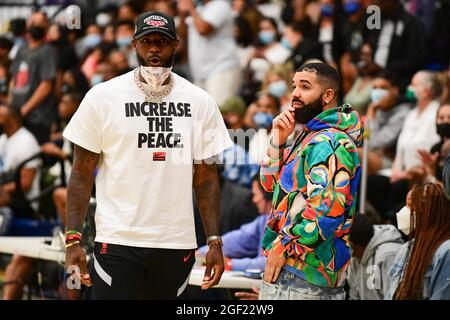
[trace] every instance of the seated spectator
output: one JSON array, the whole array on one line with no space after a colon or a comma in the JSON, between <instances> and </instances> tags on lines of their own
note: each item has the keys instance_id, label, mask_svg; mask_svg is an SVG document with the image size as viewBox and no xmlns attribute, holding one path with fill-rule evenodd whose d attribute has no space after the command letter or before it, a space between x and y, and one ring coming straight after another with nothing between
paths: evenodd
<instances>
[{"instance_id":1,"label":"seated spectator","mask_svg":"<svg viewBox=\"0 0 450 320\"><path fill-rule=\"evenodd\" d=\"M132 43L134 32L134 25L133 21L125 20L119 20L114 27L114 31L116 42L117 47L118 46L119 50L125 54L128 62L128 64L131 68L135 68L139 66L135 52L133 48Z\"/></svg>"},{"instance_id":2,"label":"seated spectator","mask_svg":"<svg viewBox=\"0 0 450 320\"><path fill-rule=\"evenodd\" d=\"M263 271L265 267L265 257L262 253L262 239L265 229L267 220L271 207L272 194L264 190L260 184L259 179L259 174L252 180L252 190L253 196L252 200L258 209L259 215L256 219L249 223L242 225L239 229L231 231L223 235L223 246L222 250L225 257L225 270L244 271L248 269L255 269ZM207 246L200 247L195 255L204 257L208 250Z\"/></svg>"},{"instance_id":3,"label":"seated spectator","mask_svg":"<svg viewBox=\"0 0 450 320\"><path fill-rule=\"evenodd\" d=\"M423 67L426 52L424 31L419 20L415 17L405 11L400 0L383 1L385 0L378 0L373 3L379 6L381 13L381 29L372 29L369 36L374 52L374 61L380 67L395 73L399 76L402 91L404 90L413 75L418 70Z\"/></svg>"},{"instance_id":4,"label":"seated spectator","mask_svg":"<svg viewBox=\"0 0 450 320\"><path fill-rule=\"evenodd\" d=\"M358 0L342 0L342 6L347 18L342 30L345 43L345 52L341 58L340 67L342 80L343 92L346 93L349 91L357 77L358 73L357 66L360 59L360 54L362 46L366 43L369 30L367 27L367 20L368 16L366 15L367 3L366 1Z\"/></svg>"},{"instance_id":5,"label":"seated spectator","mask_svg":"<svg viewBox=\"0 0 450 320\"><path fill-rule=\"evenodd\" d=\"M0 187L0 207L6 206L10 207L15 217L34 217L33 208L28 205L21 196L25 196L26 199L30 199L36 196L39 192L39 167L40 163L38 159L29 162L22 168L20 178L20 188L24 195L18 194L18 188L14 180L17 167L24 161L39 153L40 149L36 139L26 128L22 127L22 119L18 111L9 106L2 104L0 107L0 125L4 132L0 137L0 172L1 176Z\"/></svg>"},{"instance_id":6,"label":"seated spectator","mask_svg":"<svg viewBox=\"0 0 450 320\"><path fill-rule=\"evenodd\" d=\"M391 180L394 182L403 178L407 170L415 165L420 164L421 160L417 152L418 149L426 149L430 150L433 145L439 141L439 136L436 129L436 117L439 106L438 99L441 93L442 87L435 74L430 72L420 71L413 77L410 88L417 100L416 108L410 111L406 118L401 132L399 138L397 148L397 155L394 161Z\"/></svg>"},{"instance_id":7,"label":"seated spectator","mask_svg":"<svg viewBox=\"0 0 450 320\"><path fill-rule=\"evenodd\" d=\"M9 59L0 59L0 101L6 100L8 96L9 90L9 84L10 78L9 71L10 63Z\"/></svg>"},{"instance_id":8,"label":"seated spectator","mask_svg":"<svg viewBox=\"0 0 450 320\"><path fill-rule=\"evenodd\" d=\"M4 36L0 36L0 60L10 59L9 58L9 54L13 46L13 42L8 38Z\"/></svg>"},{"instance_id":9,"label":"seated spectator","mask_svg":"<svg viewBox=\"0 0 450 320\"><path fill-rule=\"evenodd\" d=\"M246 105L244 101L241 97L235 96L227 99L223 104L219 106L226 126L234 143L248 152L249 148L249 144L256 130L248 127L244 124L244 117L246 113Z\"/></svg>"},{"instance_id":10,"label":"seated spectator","mask_svg":"<svg viewBox=\"0 0 450 320\"><path fill-rule=\"evenodd\" d=\"M108 61L113 68L115 74L120 75L124 74L132 70L129 65L127 58L127 56L122 52L118 50L114 50L109 54Z\"/></svg>"},{"instance_id":11,"label":"seated spectator","mask_svg":"<svg viewBox=\"0 0 450 320\"><path fill-rule=\"evenodd\" d=\"M383 176L369 176L368 185L368 198L370 202L383 217L392 222L394 218L394 213L404 206L404 200L412 182L408 173L410 169L422 163L418 150L424 149L428 150L440 140L439 136L436 129L436 117L439 106L438 98L441 92L441 85L434 73L426 71L420 71L413 77L409 91L417 100L416 107L410 111L405 119L402 129L397 142L396 155L392 167L390 178Z\"/></svg>"},{"instance_id":12,"label":"seated spectator","mask_svg":"<svg viewBox=\"0 0 450 320\"><path fill-rule=\"evenodd\" d=\"M372 48L367 44L362 46L360 53L360 59L357 64L358 76L352 86L349 92L345 95L344 99L345 103L349 103L359 112L361 116L365 114L371 100L371 95L372 87L375 76L377 69L373 61L372 54Z\"/></svg>"},{"instance_id":13,"label":"seated spectator","mask_svg":"<svg viewBox=\"0 0 450 320\"><path fill-rule=\"evenodd\" d=\"M261 93L256 102L249 106L245 115L244 122L248 127L257 129L257 132L253 136L250 142L249 150L251 162L259 164L266 154L269 143L269 138L270 130L272 127L272 121L280 112L279 100L267 93Z\"/></svg>"},{"instance_id":14,"label":"seated spectator","mask_svg":"<svg viewBox=\"0 0 450 320\"><path fill-rule=\"evenodd\" d=\"M266 92L278 99L281 107L281 111L287 110L287 109L291 104L290 94L290 90L292 79L293 74L291 69L286 65L273 65L267 72L264 81L262 85L262 91Z\"/></svg>"},{"instance_id":15,"label":"seated spectator","mask_svg":"<svg viewBox=\"0 0 450 320\"><path fill-rule=\"evenodd\" d=\"M71 166L70 162L73 154L73 144L62 136L62 132L66 125L78 108L81 102L83 97L80 93L75 92L71 92L63 95L60 103L58 107L59 118L62 120L56 124L57 131L52 134L52 141L41 146L41 151L46 154L63 160L70 160L68 161L64 161L65 180L68 181L70 176ZM63 226L66 226L66 214L65 210L67 194L67 187L57 187L53 193L53 198L57 213ZM56 164L49 169L49 173L59 179L61 175L61 169L60 164Z\"/></svg>"},{"instance_id":16,"label":"seated spectator","mask_svg":"<svg viewBox=\"0 0 450 320\"><path fill-rule=\"evenodd\" d=\"M446 196L450 201L450 153L449 153L446 159L443 172L443 183L445 190Z\"/></svg>"},{"instance_id":17,"label":"seated spectator","mask_svg":"<svg viewBox=\"0 0 450 320\"><path fill-rule=\"evenodd\" d=\"M258 209L252 201L252 192L249 188L241 186L226 179L222 174L224 166L218 164L219 173L220 195L220 233L224 234L230 231L238 228L244 224L253 221L258 215ZM199 246L206 244L206 239L203 226L201 222L201 215L194 196L194 211L196 230L197 242Z\"/></svg>"},{"instance_id":18,"label":"seated spectator","mask_svg":"<svg viewBox=\"0 0 450 320\"><path fill-rule=\"evenodd\" d=\"M391 285L384 299L405 300L429 299L434 300L450 300L450 200L445 197L444 189L440 185L428 183L424 185L417 185L413 187L411 197L411 240L404 244L400 249L389 272Z\"/></svg>"},{"instance_id":19,"label":"seated spectator","mask_svg":"<svg viewBox=\"0 0 450 320\"><path fill-rule=\"evenodd\" d=\"M369 175L375 174L382 169L391 168L395 154L396 144L404 122L407 115L414 106L405 100L400 94L400 89L397 77L392 73L385 71L380 71L372 83L371 100L366 116L366 127L369 131L369 136L368 171Z\"/></svg>"},{"instance_id":20,"label":"seated spectator","mask_svg":"<svg viewBox=\"0 0 450 320\"><path fill-rule=\"evenodd\" d=\"M61 90L63 94L68 92L79 91L82 95L86 94L90 87L90 85L86 77L78 67L75 67L70 69L63 73L62 83Z\"/></svg>"},{"instance_id":21,"label":"seated spectator","mask_svg":"<svg viewBox=\"0 0 450 320\"><path fill-rule=\"evenodd\" d=\"M250 60L257 59L261 59L265 60L267 64L272 65L279 64L283 64L287 59L291 55L290 50L280 44L280 34L278 28L277 22L273 18L265 17L259 22L259 28L257 45L253 53L250 58ZM252 60L248 63L252 66Z\"/></svg>"},{"instance_id":22,"label":"seated spectator","mask_svg":"<svg viewBox=\"0 0 450 320\"><path fill-rule=\"evenodd\" d=\"M440 141L431 148L431 151L423 150L418 151L422 159L422 163L410 169L407 174L408 178L416 183L435 182L442 181L444 162L447 156L450 152L450 104L444 104L439 109L437 115L436 124L437 132L441 139Z\"/></svg>"},{"instance_id":23,"label":"seated spectator","mask_svg":"<svg viewBox=\"0 0 450 320\"><path fill-rule=\"evenodd\" d=\"M339 70L339 66L338 64L344 52L345 41L343 31L345 18L338 9L339 2L335 0L318 0L321 6L320 9L321 15L319 23L319 35L318 39L322 47L322 53L323 59L327 64L331 65L334 69Z\"/></svg>"},{"instance_id":24,"label":"seated spectator","mask_svg":"<svg viewBox=\"0 0 450 320\"><path fill-rule=\"evenodd\" d=\"M0 125L3 129L3 133L0 137L0 171L1 175L0 196L0 207L10 207L14 218L32 218L37 208L29 205L23 197L18 192L18 187L14 180L15 172L18 165L40 151L38 143L35 138L26 128L22 127L21 118L20 114L14 109L5 105L0 105ZM22 295L22 290L25 279L33 267L33 259L26 257L14 255L12 261L7 267L5 273L5 284L3 295L3 299L20 299ZM21 170L20 187L26 199L34 198L39 192L39 160L34 160L27 163Z\"/></svg>"},{"instance_id":25,"label":"seated spectator","mask_svg":"<svg viewBox=\"0 0 450 320\"><path fill-rule=\"evenodd\" d=\"M347 275L347 281L349 285L349 295L351 300L382 300L390 286L388 272L401 245L403 243L401 235L395 227L391 225L373 225L369 219L365 214L356 213L353 218L353 222L350 234L350 239L352 246L352 256Z\"/></svg>"},{"instance_id":26,"label":"seated spectator","mask_svg":"<svg viewBox=\"0 0 450 320\"><path fill-rule=\"evenodd\" d=\"M317 59L322 60L322 49L320 44L317 39L317 32L315 27L308 18L303 21L291 24L285 27L284 32L284 36L281 43L286 47L292 50L291 56L288 60L292 65L292 69L296 70L308 60L313 59Z\"/></svg>"}]
</instances>

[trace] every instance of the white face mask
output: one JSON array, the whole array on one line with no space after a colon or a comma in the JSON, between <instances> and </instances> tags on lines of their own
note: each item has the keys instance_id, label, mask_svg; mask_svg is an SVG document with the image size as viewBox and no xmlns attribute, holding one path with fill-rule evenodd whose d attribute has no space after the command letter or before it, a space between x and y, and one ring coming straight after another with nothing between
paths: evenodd
<instances>
[{"instance_id":1,"label":"white face mask","mask_svg":"<svg viewBox=\"0 0 450 320\"><path fill-rule=\"evenodd\" d=\"M411 231L410 224L411 215L410 208L406 206L404 206L400 211L396 213L398 229L404 233L405 235L409 235Z\"/></svg>"},{"instance_id":2,"label":"white face mask","mask_svg":"<svg viewBox=\"0 0 450 320\"><path fill-rule=\"evenodd\" d=\"M172 67L166 68L168 67L152 67L140 66L140 73L150 88L150 90L155 91L160 91L162 86L162 85L170 75L170 73L172 69Z\"/></svg>"}]
</instances>

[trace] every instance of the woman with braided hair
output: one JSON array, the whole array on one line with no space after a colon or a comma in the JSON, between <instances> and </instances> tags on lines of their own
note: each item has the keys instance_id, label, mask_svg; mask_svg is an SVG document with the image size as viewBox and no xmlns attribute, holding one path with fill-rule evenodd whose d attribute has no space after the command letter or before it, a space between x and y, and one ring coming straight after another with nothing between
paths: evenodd
<instances>
[{"instance_id":1,"label":"woman with braided hair","mask_svg":"<svg viewBox=\"0 0 450 320\"><path fill-rule=\"evenodd\" d=\"M450 299L450 200L445 197L444 189L438 184L427 183L427 184L414 186L411 195L411 217L410 222L411 228L410 241L404 244L397 255L393 265L389 272L392 279L392 286L384 298L397 300L416 299L446 300Z\"/></svg>"}]
</instances>

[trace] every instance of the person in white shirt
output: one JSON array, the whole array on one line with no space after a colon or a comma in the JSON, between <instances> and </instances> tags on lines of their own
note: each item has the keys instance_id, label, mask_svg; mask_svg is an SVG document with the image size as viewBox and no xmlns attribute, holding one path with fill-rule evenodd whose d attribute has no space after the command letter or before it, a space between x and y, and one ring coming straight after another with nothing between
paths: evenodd
<instances>
[{"instance_id":1,"label":"person in white shirt","mask_svg":"<svg viewBox=\"0 0 450 320\"><path fill-rule=\"evenodd\" d=\"M440 140L436 127L436 118L439 105L438 99L442 90L442 86L434 73L427 71L418 71L412 79L411 84L408 88L407 95L417 101L416 107L407 114L397 142L396 153L389 178L381 175L369 176L368 185L368 198L370 202L384 219L389 221L395 223L395 213L404 206L407 192L413 181L413 171L417 165L422 165L422 160L419 151L423 150L428 151Z\"/></svg>"},{"instance_id":2,"label":"person in white shirt","mask_svg":"<svg viewBox=\"0 0 450 320\"><path fill-rule=\"evenodd\" d=\"M197 247L193 211L192 192L194 188L209 246L203 289L209 288L219 282L224 266L219 230L219 187L217 169L210 159L229 147L232 143L216 103L209 94L171 71L179 42L173 18L160 12L152 11L141 14L137 20L133 43L140 66L128 73L97 85L88 92L63 133L64 137L75 144L73 166L68 187L66 244L66 267L77 266L80 270L82 284L93 285L94 299L174 299L186 289L195 257L194 252ZM95 169L98 165L96 184L97 207L95 217L96 233L92 279L87 271L85 254L79 243L81 237L80 233L92 188Z\"/></svg>"},{"instance_id":3,"label":"person in white shirt","mask_svg":"<svg viewBox=\"0 0 450 320\"><path fill-rule=\"evenodd\" d=\"M237 53L237 46L234 37L234 18L231 6L228 1L222 0L201 0L199 6L195 6L193 0L179 0L178 7L180 22L179 27L183 33L187 28L188 40L188 55L191 74L195 84L207 91L216 101L219 106L229 97L237 95L241 82L241 73L239 61Z\"/></svg>"},{"instance_id":4,"label":"person in white shirt","mask_svg":"<svg viewBox=\"0 0 450 320\"><path fill-rule=\"evenodd\" d=\"M442 88L435 74L427 71L420 71L413 77L409 89L414 95L417 100L416 107L410 111L405 120L397 144L396 155L392 169L391 182L395 182L401 179L406 178L408 170L417 165L421 165L421 159L418 150L423 149L429 151L433 145L437 143L440 139L436 129L436 117L439 106L439 98Z\"/></svg>"},{"instance_id":5,"label":"person in white shirt","mask_svg":"<svg viewBox=\"0 0 450 320\"><path fill-rule=\"evenodd\" d=\"M38 195L40 190L39 185L39 171L40 161L36 159L28 161L21 170L20 188L23 194L20 194L19 189L14 180L16 172L20 164L36 155L40 152L40 147L36 139L31 132L22 126L22 118L18 111L6 105L2 104L0 107L0 125L4 132L0 137L0 207L2 211L0 217L3 222L12 218L32 218L37 207L29 204L24 198L30 199ZM14 299L20 299L22 295L23 282L32 270L35 260L24 256L14 255L11 261L6 268L5 273L4 282L3 299L7 300ZM7 207L8 216L3 215ZM0 220L0 228L2 223Z\"/></svg>"}]
</instances>

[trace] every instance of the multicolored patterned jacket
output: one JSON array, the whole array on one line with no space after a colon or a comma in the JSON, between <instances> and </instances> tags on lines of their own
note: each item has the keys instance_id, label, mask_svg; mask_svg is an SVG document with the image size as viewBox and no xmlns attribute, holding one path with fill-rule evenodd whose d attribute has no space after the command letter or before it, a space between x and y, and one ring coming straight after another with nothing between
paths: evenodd
<instances>
[{"instance_id":1,"label":"multicolored patterned jacket","mask_svg":"<svg viewBox=\"0 0 450 320\"><path fill-rule=\"evenodd\" d=\"M325 287L336 287L341 285L345 271L350 261L350 252L349 234L355 207L361 171L357 148L361 146L363 130L361 121L357 112L352 110L350 105L346 104L340 107L325 111L306 124L304 132L293 146L285 149L281 159L274 160L267 157L262 163L260 171L262 185L268 191L273 192L273 207L262 242L263 251L267 256L269 250L274 250L278 255L287 258L285 268L312 284Z\"/></svg>"}]
</instances>

